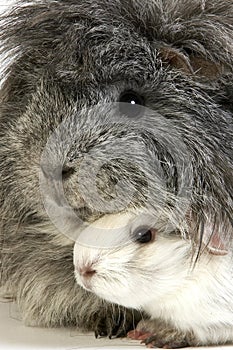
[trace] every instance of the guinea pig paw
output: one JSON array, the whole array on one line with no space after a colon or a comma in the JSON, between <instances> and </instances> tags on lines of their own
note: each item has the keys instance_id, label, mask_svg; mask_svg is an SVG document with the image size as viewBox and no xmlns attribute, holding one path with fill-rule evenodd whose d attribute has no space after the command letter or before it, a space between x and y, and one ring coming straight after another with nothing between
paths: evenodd
<instances>
[{"instance_id":1,"label":"guinea pig paw","mask_svg":"<svg viewBox=\"0 0 233 350\"><path fill-rule=\"evenodd\" d=\"M95 338L102 337L117 338L126 336L128 331L134 327L132 326L135 326L134 322L138 323L139 319L139 315L134 311L125 309L118 310L117 314L110 313L103 318L100 319L96 326L95 333Z\"/></svg>"},{"instance_id":2,"label":"guinea pig paw","mask_svg":"<svg viewBox=\"0 0 233 350\"><path fill-rule=\"evenodd\" d=\"M94 331L95 333L95 337L98 338L110 336L111 330L111 326L109 322L108 322L106 318L102 318L104 319L100 319L98 323L97 321L96 327Z\"/></svg>"},{"instance_id":3,"label":"guinea pig paw","mask_svg":"<svg viewBox=\"0 0 233 350\"><path fill-rule=\"evenodd\" d=\"M153 336L153 334L149 332L146 332L140 331L136 329L135 330L131 330L131 331L127 333L127 337L130 339L135 340L144 340L152 336Z\"/></svg>"},{"instance_id":4,"label":"guinea pig paw","mask_svg":"<svg viewBox=\"0 0 233 350\"><path fill-rule=\"evenodd\" d=\"M171 349L175 349L180 348L189 347L190 345L185 338L169 340L165 338L160 338L157 334L152 336L151 336L141 342L145 344L147 348L156 348Z\"/></svg>"},{"instance_id":5,"label":"guinea pig paw","mask_svg":"<svg viewBox=\"0 0 233 350\"><path fill-rule=\"evenodd\" d=\"M193 340L193 335L184 333L178 330L172 326L167 324L160 320L141 320L138 324L135 330L131 331L127 334L128 338L136 340L142 340L141 343L145 344L149 348L165 348L163 349L169 348L171 349L187 347L194 344Z\"/></svg>"}]
</instances>

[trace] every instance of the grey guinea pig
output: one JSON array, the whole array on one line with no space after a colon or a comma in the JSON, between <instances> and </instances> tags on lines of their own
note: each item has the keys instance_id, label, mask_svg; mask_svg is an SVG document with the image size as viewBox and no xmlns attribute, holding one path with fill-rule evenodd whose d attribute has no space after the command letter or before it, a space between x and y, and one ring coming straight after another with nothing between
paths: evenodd
<instances>
[{"instance_id":1,"label":"grey guinea pig","mask_svg":"<svg viewBox=\"0 0 233 350\"><path fill-rule=\"evenodd\" d=\"M1 295L16 301L26 324L51 327L64 326L76 326L84 330L93 330L98 335L120 336L137 327L130 337L143 338L150 346L171 347L233 343L232 230L232 115L233 1L213 0L95 0L41 0L37 1L19 1L0 20L0 52L4 62L0 95L0 231Z\"/></svg>"}]
</instances>

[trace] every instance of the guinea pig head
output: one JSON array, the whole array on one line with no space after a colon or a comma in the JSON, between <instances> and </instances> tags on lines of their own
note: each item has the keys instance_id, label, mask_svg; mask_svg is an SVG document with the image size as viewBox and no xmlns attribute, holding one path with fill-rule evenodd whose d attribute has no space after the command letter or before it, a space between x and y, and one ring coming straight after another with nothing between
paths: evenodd
<instances>
[{"instance_id":1,"label":"guinea pig head","mask_svg":"<svg viewBox=\"0 0 233 350\"><path fill-rule=\"evenodd\" d=\"M167 238L162 231L158 229L158 221L156 222L154 217L146 214L126 213L105 216L85 228L79 235L74 247L74 264L77 283L86 289L109 301L130 307L139 308L147 304L153 299L153 300L174 291L186 276L189 265L188 256L191 256L191 243L184 240L174 234Z\"/></svg>"},{"instance_id":2,"label":"guinea pig head","mask_svg":"<svg viewBox=\"0 0 233 350\"><path fill-rule=\"evenodd\" d=\"M232 45L230 29L225 29L224 34L209 22L211 35L206 37L195 19L191 24L184 15L181 19L182 25L174 27L174 12L172 7L169 26L161 21L163 10L156 6L153 11L148 1L144 9L139 1L123 1L117 2L79 2L72 6L65 2L51 2L49 8L46 2L39 6L33 3L19 7L16 12L21 20L15 20L14 13L1 22L1 38L4 42L3 52L9 61L6 78L1 89L1 114L0 125L2 141L0 156L1 196L8 199L1 202L1 215L10 219L14 217L17 224L25 220L47 223L50 219L56 226L50 225L48 231L57 237L64 233L69 237L68 244L76 240L74 236L83 222L94 222L102 216L118 213L145 206L170 223L172 228L178 226L182 236L188 235L192 243L202 241L198 236L205 238L207 232L214 233L211 245L226 249L219 238L232 232L232 113L230 97L222 92L231 88L231 74L226 82L221 76L232 67L231 55ZM197 5L197 20L202 20L202 7ZM179 223L190 214L186 226ZM212 13L212 5L206 13Z\"/></svg>"}]
</instances>

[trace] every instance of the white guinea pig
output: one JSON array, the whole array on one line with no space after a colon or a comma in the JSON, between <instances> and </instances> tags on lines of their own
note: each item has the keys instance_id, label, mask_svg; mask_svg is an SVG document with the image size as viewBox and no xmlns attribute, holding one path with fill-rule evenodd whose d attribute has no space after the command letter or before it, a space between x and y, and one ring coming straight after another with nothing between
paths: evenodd
<instances>
[{"instance_id":1,"label":"white guinea pig","mask_svg":"<svg viewBox=\"0 0 233 350\"><path fill-rule=\"evenodd\" d=\"M200 255L195 264L193 264L193 247L189 240L182 239L179 235L162 233L156 228L152 217L146 215L118 214L105 216L83 230L79 236L74 247L74 261L76 281L84 288L111 302L144 311L150 316L150 320L140 322L135 332L128 335L133 339L142 339L151 346L168 347L174 347L233 343L233 282L232 255L227 251L217 235L212 237Z\"/></svg>"}]
</instances>

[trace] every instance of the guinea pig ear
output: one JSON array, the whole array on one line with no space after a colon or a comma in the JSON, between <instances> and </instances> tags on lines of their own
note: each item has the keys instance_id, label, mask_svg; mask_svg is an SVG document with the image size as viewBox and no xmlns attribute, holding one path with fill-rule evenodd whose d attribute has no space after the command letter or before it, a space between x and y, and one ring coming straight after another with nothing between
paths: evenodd
<instances>
[{"instance_id":1,"label":"guinea pig ear","mask_svg":"<svg viewBox=\"0 0 233 350\"><path fill-rule=\"evenodd\" d=\"M161 47L159 50L158 55L161 60L166 64L166 63L182 71L187 74L193 74L194 72L189 60L189 57L184 54L177 49L175 48L170 47L166 46L168 47Z\"/></svg>"},{"instance_id":2,"label":"guinea pig ear","mask_svg":"<svg viewBox=\"0 0 233 350\"><path fill-rule=\"evenodd\" d=\"M184 73L194 75L200 77L204 77L213 80L221 76L224 72L224 66L219 63L213 62L203 57L196 56L193 54L185 54L178 50L178 49L167 46L168 47L161 47L159 50L159 56L163 62L168 64L179 70L183 71Z\"/></svg>"},{"instance_id":3,"label":"guinea pig ear","mask_svg":"<svg viewBox=\"0 0 233 350\"><path fill-rule=\"evenodd\" d=\"M214 219L212 223L211 220L208 220L201 231L202 231L200 236L201 236L200 240L202 241L206 249L210 254L217 255L227 255L228 253L227 242L230 236L229 237L230 224L226 226L227 225L223 223L219 226L215 221Z\"/></svg>"},{"instance_id":4,"label":"guinea pig ear","mask_svg":"<svg viewBox=\"0 0 233 350\"><path fill-rule=\"evenodd\" d=\"M190 55L190 63L193 69L195 75L202 76L213 80L221 76L224 72L224 66L219 63L213 62L202 57L194 56L195 55Z\"/></svg>"}]
</instances>

